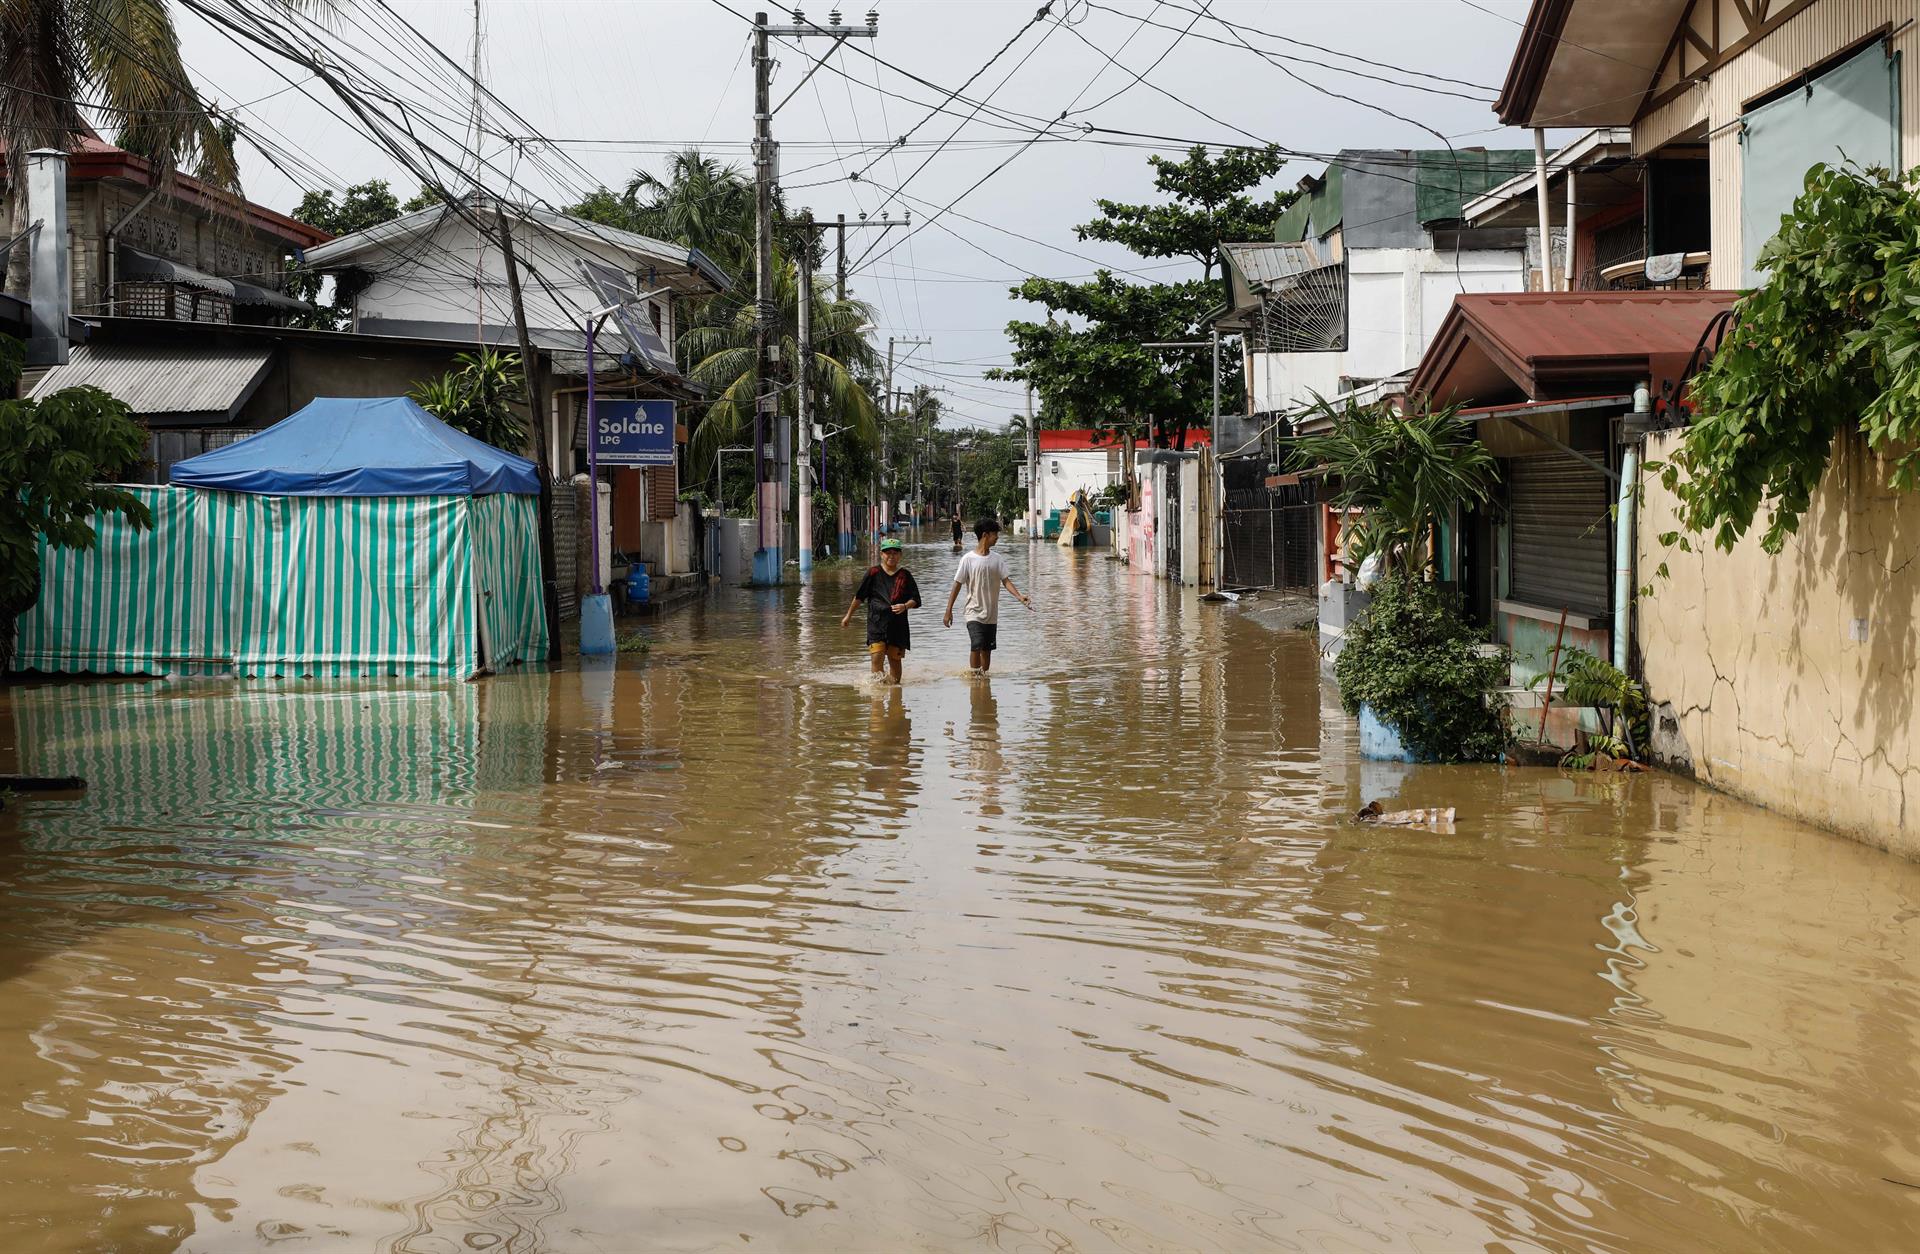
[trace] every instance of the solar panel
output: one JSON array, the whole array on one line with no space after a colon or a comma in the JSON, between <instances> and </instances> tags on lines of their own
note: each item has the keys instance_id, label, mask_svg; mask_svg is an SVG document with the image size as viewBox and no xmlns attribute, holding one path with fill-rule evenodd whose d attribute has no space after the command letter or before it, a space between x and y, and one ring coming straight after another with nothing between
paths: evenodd
<instances>
[{"instance_id":1,"label":"solar panel","mask_svg":"<svg viewBox=\"0 0 1920 1254\"><path fill-rule=\"evenodd\" d=\"M615 305L611 319L627 342L625 353L642 365L663 374L678 374L672 351L642 315L637 302L639 296L629 275L613 265L580 258L579 265L588 283L597 295L601 305Z\"/></svg>"}]
</instances>

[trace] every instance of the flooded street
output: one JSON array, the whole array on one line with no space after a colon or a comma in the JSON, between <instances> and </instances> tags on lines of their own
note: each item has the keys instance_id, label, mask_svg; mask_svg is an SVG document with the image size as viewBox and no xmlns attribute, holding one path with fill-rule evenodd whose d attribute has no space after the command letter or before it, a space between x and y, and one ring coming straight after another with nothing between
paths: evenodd
<instances>
[{"instance_id":1,"label":"flooded street","mask_svg":"<svg viewBox=\"0 0 1920 1254\"><path fill-rule=\"evenodd\" d=\"M900 691L869 686L859 626L837 627L859 571L824 568L809 589L725 592L646 631L652 647L607 669L509 675L476 683L104 684L16 688L0 731L19 770L87 776L84 798L17 802L0 815L0 1250L12 1252L900 1250L1896 1250L1920 1245L1920 869L1674 779L1362 764L1308 632L1278 629L1255 606L1215 607L1091 554L1009 542L1014 577L1041 612L1002 600L1002 646L990 681L965 676L965 630L938 625L955 556L943 546L908 549L925 595ZM1459 808L1453 833L1360 827L1349 816L1370 798Z\"/></svg>"}]
</instances>

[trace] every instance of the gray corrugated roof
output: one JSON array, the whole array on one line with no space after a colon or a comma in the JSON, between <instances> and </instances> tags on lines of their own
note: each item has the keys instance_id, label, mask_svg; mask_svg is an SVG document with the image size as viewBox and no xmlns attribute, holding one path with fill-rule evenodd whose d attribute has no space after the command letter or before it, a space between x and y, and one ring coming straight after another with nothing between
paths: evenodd
<instances>
[{"instance_id":1,"label":"gray corrugated roof","mask_svg":"<svg viewBox=\"0 0 1920 1254\"><path fill-rule=\"evenodd\" d=\"M72 349L68 364L51 369L35 386L31 394L36 399L67 387L92 385L127 403L134 413L146 418L173 417L229 422L271 367L272 347L174 349L127 346L78 345Z\"/></svg>"},{"instance_id":2,"label":"gray corrugated roof","mask_svg":"<svg viewBox=\"0 0 1920 1254\"><path fill-rule=\"evenodd\" d=\"M1250 284L1271 284L1298 277L1331 264L1330 259L1314 240L1296 243L1223 243L1221 247L1231 263Z\"/></svg>"}]
</instances>

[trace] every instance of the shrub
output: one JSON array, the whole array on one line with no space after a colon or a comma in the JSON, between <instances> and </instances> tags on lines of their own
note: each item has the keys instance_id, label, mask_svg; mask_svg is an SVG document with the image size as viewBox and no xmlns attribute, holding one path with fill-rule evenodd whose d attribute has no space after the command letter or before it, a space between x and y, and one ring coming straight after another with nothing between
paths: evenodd
<instances>
[{"instance_id":1,"label":"shrub","mask_svg":"<svg viewBox=\"0 0 1920 1254\"><path fill-rule=\"evenodd\" d=\"M1424 760L1449 763L1498 760L1509 737L1504 707L1490 698L1507 680L1505 658L1481 656L1475 649L1483 640L1460 616L1457 606L1435 586L1403 572L1380 581L1368 612L1352 627L1334 668L1344 706L1353 715L1364 704L1397 730L1408 749Z\"/></svg>"}]
</instances>

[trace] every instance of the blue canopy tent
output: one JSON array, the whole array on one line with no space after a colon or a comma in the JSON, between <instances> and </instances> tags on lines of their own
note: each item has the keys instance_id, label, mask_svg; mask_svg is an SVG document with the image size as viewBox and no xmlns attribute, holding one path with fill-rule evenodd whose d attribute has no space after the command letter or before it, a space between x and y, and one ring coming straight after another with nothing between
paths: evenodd
<instances>
[{"instance_id":1,"label":"blue canopy tent","mask_svg":"<svg viewBox=\"0 0 1920 1254\"><path fill-rule=\"evenodd\" d=\"M548 638L540 580L537 473L532 463L458 433L407 398L320 398L276 425L236 443L175 464L169 488L131 488L153 509L154 528L137 532L116 516L97 519L98 544L89 552L43 549L43 593L36 607L20 619L16 663L20 669L106 673L235 673L252 676L468 675L546 656Z\"/></svg>"},{"instance_id":2,"label":"blue canopy tent","mask_svg":"<svg viewBox=\"0 0 1920 1254\"><path fill-rule=\"evenodd\" d=\"M440 421L410 398L319 398L281 423L236 443L174 464L169 480L177 486L284 496L392 497L513 493L538 496L539 487L534 463L471 438Z\"/></svg>"}]
</instances>

